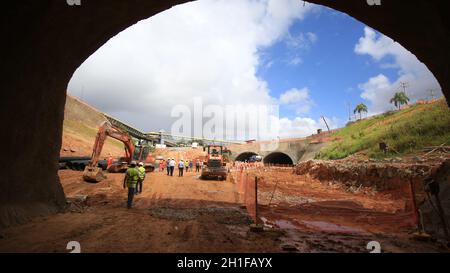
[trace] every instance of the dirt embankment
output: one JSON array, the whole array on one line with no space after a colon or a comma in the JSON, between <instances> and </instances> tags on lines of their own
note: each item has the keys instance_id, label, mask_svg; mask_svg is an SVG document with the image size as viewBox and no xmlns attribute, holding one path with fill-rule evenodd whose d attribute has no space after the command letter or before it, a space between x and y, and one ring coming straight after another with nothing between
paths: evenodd
<instances>
[{"instance_id":1,"label":"dirt embankment","mask_svg":"<svg viewBox=\"0 0 450 273\"><path fill-rule=\"evenodd\" d=\"M157 149L151 154L155 157L162 157L163 159L174 158L177 162L180 160L187 160L194 161L194 163L196 159L200 159L205 157L206 156L206 152L204 152L202 148L196 148L198 149L190 148L169 148L165 149Z\"/></svg>"},{"instance_id":2,"label":"dirt embankment","mask_svg":"<svg viewBox=\"0 0 450 273\"><path fill-rule=\"evenodd\" d=\"M60 156L90 156L91 154L98 128L106 119L100 111L74 97L67 95L65 109L65 116L63 130L62 149L61 147ZM111 156L116 157L124 156L124 148L122 143L114 139L108 138L105 143L102 153L103 157Z\"/></svg>"},{"instance_id":3,"label":"dirt embankment","mask_svg":"<svg viewBox=\"0 0 450 273\"><path fill-rule=\"evenodd\" d=\"M414 215L413 227L424 230L437 237L445 237L444 226L436 207L441 203L444 216L450 222L450 212L449 185L450 177L447 169L450 164L450 157L447 153L439 155L419 155L383 161L358 161L350 158L345 160L329 161L309 161L299 163L293 171L298 176L317 181L324 185L335 185L341 187L347 191L357 194L361 192L372 191L376 194L388 195L392 200L397 200L405 202L404 212ZM440 201L426 192L428 179L438 182L440 186Z\"/></svg>"},{"instance_id":4,"label":"dirt embankment","mask_svg":"<svg viewBox=\"0 0 450 273\"><path fill-rule=\"evenodd\" d=\"M376 161L372 160L361 161L349 160L336 160L332 161L314 160L299 163L296 167L294 171L297 175L308 175L319 181L337 183L341 184L349 190L352 191L365 187L369 187L378 191L389 191L401 189L408 186L411 181L418 187L422 185L425 178L432 176L445 160L445 158L440 158L436 160L425 161L421 159L409 160L403 160L399 159L395 160Z\"/></svg>"},{"instance_id":5,"label":"dirt embankment","mask_svg":"<svg viewBox=\"0 0 450 273\"><path fill-rule=\"evenodd\" d=\"M363 252L368 242L377 241L381 243L383 252L429 252L442 251L437 243L417 241L410 233L416 228L414 215L411 210L411 200L410 195L404 195L400 198L392 195L388 192L379 192L367 187L356 192L349 191L343 184L335 183L325 183L307 175L296 175L291 168L269 168L265 167L245 171L251 176L256 176L261 178L258 183L258 209L259 217L267 228L278 228L286 232L282 240L286 248L306 252ZM239 174L233 172L233 177Z\"/></svg>"},{"instance_id":6,"label":"dirt embankment","mask_svg":"<svg viewBox=\"0 0 450 273\"><path fill-rule=\"evenodd\" d=\"M349 191L344 185L324 183L308 175L298 175L289 170L280 170L266 169L262 172L250 171L250 174L264 178L258 183L258 201L260 205L262 216L275 225L284 224L288 221L293 225L305 230L321 230L348 233L399 233L403 229L412 227L414 223L410 208L410 199L408 194L402 194L402 198L397 198L388 193L383 193L367 188L354 192ZM313 226L316 222L320 226Z\"/></svg>"}]
</instances>

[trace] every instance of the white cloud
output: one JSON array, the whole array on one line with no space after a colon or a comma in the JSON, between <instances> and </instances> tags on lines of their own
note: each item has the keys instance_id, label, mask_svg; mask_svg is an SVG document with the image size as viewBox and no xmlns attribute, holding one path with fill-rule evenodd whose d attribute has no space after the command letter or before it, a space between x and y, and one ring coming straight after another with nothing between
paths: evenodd
<instances>
[{"instance_id":1,"label":"white cloud","mask_svg":"<svg viewBox=\"0 0 450 273\"><path fill-rule=\"evenodd\" d=\"M303 63L303 61L299 56L295 56L293 57L287 62L291 65L296 66Z\"/></svg>"},{"instance_id":2,"label":"white cloud","mask_svg":"<svg viewBox=\"0 0 450 273\"><path fill-rule=\"evenodd\" d=\"M259 1L243 0L201 0L175 7L146 20L140 22L114 37L83 63L73 76L68 87L69 93L81 97L98 108L145 131L164 129L168 131L175 120L169 116L174 105L192 105L193 97L202 97L204 104L232 105L241 104L271 104L277 100L271 96L266 82L255 75L260 64L259 49L269 46L286 36L290 25L297 19L302 20L315 6L311 4L304 6L296 0L263 0ZM315 39L313 34L307 34L307 39L311 41Z\"/></svg>"},{"instance_id":3,"label":"white cloud","mask_svg":"<svg viewBox=\"0 0 450 273\"><path fill-rule=\"evenodd\" d=\"M309 112L313 104L309 94L309 89L307 88L300 89L294 88L287 91L280 95L279 102L282 105L286 105L291 108L295 108L296 113L299 114L304 114Z\"/></svg>"},{"instance_id":4,"label":"white cloud","mask_svg":"<svg viewBox=\"0 0 450 273\"><path fill-rule=\"evenodd\" d=\"M311 32L303 33L294 36L289 32L288 32L285 39L285 42L288 48L295 50L306 50L310 48L313 44L317 42L318 38L316 34Z\"/></svg>"},{"instance_id":5,"label":"white cloud","mask_svg":"<svg viewBox=\"0 0 450 273\"><path fill-rule=\"evenodd\" d=\"M306 88L300 90L295 88L287 91L280 96L280 103L283 104L289 104L301 102L310 98L309 97L308 89Z\"/></svg>"},{"instance_id":6,"label":"white cloud","mask_svg":"<svg viewBox=\"0 0 450 273\"><path fill-rule=\"evenodd\" d=\"M317 34L310 32L309 32L305 35L307 35L309 41L313 44L317 42L318 38Z\"/></svg>"},{"instance_id":7,"label":"white cloud","mask_svg":"<svg viewBox=\"0 0 450 273\"><path fill-rule=\"evenodd\" d=\"M385 69L393 68L398 69L398 78L391 82L388 77L382 74L371 78L365 83L358 85L363 92L361 98L368 100L371 104L369 108L372 115L378 113L394 108L389 102L394 93L399 91L402 82L408 83L407 94L413 101L415 100L427 98L429 89L435 89L438 93L442 94L440 86L437 80L424 64L417 59L416 56L391 39L383 35L379 35L371 28L365 26L364 35L355 46L355 53L362 55L368 54ZM394 62L383 62L387 57L391 57Z\"/></svg>"},{"instance_id":8,"label":"white cloud","mask_svg":"<svg viewBox=\"0 0 450 273\"><path fill-rule=\"evenodd\" d=\"M317 129L321 129L325 131L328 129L322 119L316 120L309 118L296 117L298 118L292 119L284 118L280 119L280 138L299 137L304 137L313 134L317 133ZM331 118L325 118L327 122L331 129L335 129L339 127L340 122L338 118L335 117Z\"/></svg>"},{"instance_id":9,"label":"white cloud","mask_svg":"<svg viewBox=\"0 0 450 273\"><path fill-rule=\"evenodd\" d=\"M297 35L292 35L289 31L284 39L284 41L287 47L287 63L291 65L296 66L304 62L300 56L303 52L308 51L311 47L313 45L317 42L318 36L314 33L310 32L304 33L300 33Z\"/></svg>"}]
</instances>

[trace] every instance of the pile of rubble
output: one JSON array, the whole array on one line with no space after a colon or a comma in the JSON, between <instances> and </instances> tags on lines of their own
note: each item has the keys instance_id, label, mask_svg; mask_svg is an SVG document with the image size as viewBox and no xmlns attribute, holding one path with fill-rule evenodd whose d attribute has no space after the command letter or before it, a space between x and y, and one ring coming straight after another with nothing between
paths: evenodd
<instances>
[{"instance_id":1,"label":"pile of rubble","mask_svg":"<svg viewBox=\"0 0 450 273\"><path fill-rule=\"evenodd\" d=\"M88 202L88 196L86 195L78 195L72 198L67 198L65 211L67 212L76 213L82 213L89 207Z\"/></svg>"},{"instance_id":2,"label":"pile of rubble","mask_svg":"<svg viewBox=\"0 0 450 273\"><path fill-rule=\"evenodd\" d=\"M296 167L294 171L297 175L308 175L314 179L325 182L336 182L342 184L348 188L370 187L378 191L393 190L405 187L411 181L417 182L422 181L426 178L433 175L436 170L441 164L439 163L411 163L367 160L363 162L358 162L347 160L326 161L316 160L312 160L304 162L300 162Z\"/></svg>"}]
</instances>

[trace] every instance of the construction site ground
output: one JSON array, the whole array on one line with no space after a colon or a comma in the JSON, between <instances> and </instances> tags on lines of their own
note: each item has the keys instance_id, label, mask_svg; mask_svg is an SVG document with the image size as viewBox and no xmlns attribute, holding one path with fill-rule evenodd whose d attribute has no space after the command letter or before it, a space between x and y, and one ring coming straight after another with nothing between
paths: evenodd
<instances>
[{"instance_id":1,"label":"construction site ground","mask_svg":"<svg viewBox=\"0 0 450 273\"><path fill-rule=\"evenodd\" d=\"M82 252L202 252L368 252L367 243L378 240L384 252L440 252L444 251L436 242L416 239L410 232L412 215L402 212L407 200L400 199L394 200L388 196L372 192L350 193L336 186L331 186L293 174L288 170L271 170L254 174L266 177L265 182L261 183L259 196L261 217L265 220L266 226L263 232L250 231L251 221L237 191L237 186L231 177L226 181L200 180L196 173L190 172L182 178L176 176L170 177L163 172L150 173L144 183L144 192L136 197L134 208L126 209L127 192L122 186L124 174L109 174L107 179L97 184L83 182L81 172L62 170L58 173L69 203L66 212L35 219L29 223L0 230L0 252L69 252L66 248L69 241L79 241Z\"/></svg>"}]
</instances>

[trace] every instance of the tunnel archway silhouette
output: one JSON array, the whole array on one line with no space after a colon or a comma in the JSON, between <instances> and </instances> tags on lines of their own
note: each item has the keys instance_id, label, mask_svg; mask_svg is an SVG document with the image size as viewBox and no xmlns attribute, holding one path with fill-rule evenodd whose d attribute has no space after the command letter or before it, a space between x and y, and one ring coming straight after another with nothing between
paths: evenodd
<instances>
[{"instance_id":1,"label":"tunnel archway silhouette","mask_svg":"<svg viewBox=\"0 0 450 273\"><path fill-rule=\"evenodd\" d=\"M266 164L271 164L290 165L294 165L294 162L289 155L286 154L281 152L274 152L264 157L263 162Z\"/></svg>"},{"instance_id":2,"label":"tunnel archway silhouette","mask_svg":"<svg viewBox=\"0 0 450 273\"><path fill-rule=\"evenodd\" d=\"M61 146L64 115L64 107L67 85L75 70L91 55L111 38L123 30L139 21L155 15L176 5L191 2L187 0L150 1L146 0L125 1L116 0L83 1L82 6L68 6L66 1L46 1L46 5L38 1L7 1L4 5L4 21L9 23L2 30L4 40L9 42L0 44L2 51L6 53L2 61L3 88L10 92L0 92L0 120L4 128L8 128L1 136L5 154L14 156L2 157L0 164L21 172L6 172L0 180L0 226L23 222L34 216L53 213L64 208L66 204L65 196L57 174L57 163ZM414 54L430 69L439 82L448 102L450 98L450 71L448 67L450 40L448 35L450 28L447 18L446 0L410 0L407 5L402 1L383 1L382 6L369 6L366 1L332 0L310 0L309 2L326 6L347 14L397 41ZM21 113L11 119L11 113ZM22 181L14 184L10 181Z\"/></svg>"},{"instance_id":3,"label":"tunnel archway silhouette","mask_svg":"<svg viewBox=\"0 0 450 273\"><path fill-rule=\"evenodd\" d=\"M235 161L238 161L243 162L250 159L251 156L257 155L257 153L251 152L244 152L240 154L236 157Z\"/></svg>"}]
</instances>

